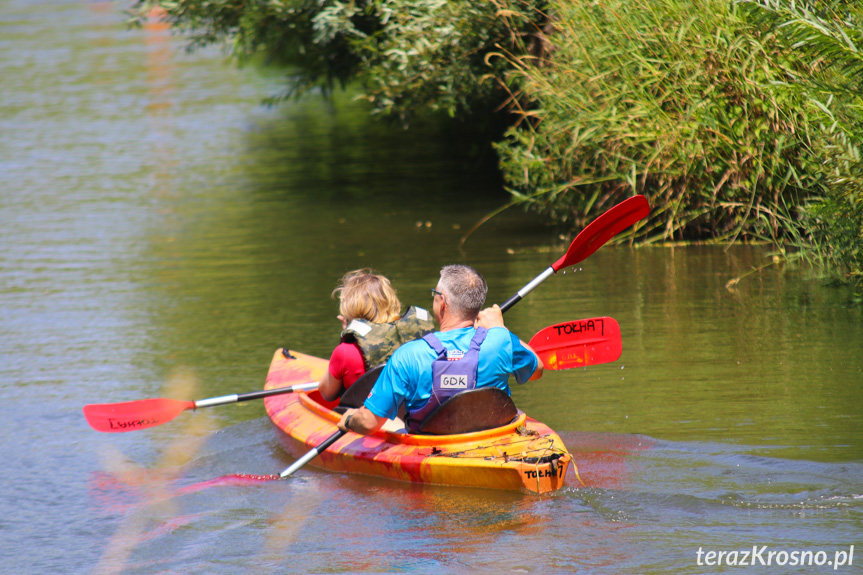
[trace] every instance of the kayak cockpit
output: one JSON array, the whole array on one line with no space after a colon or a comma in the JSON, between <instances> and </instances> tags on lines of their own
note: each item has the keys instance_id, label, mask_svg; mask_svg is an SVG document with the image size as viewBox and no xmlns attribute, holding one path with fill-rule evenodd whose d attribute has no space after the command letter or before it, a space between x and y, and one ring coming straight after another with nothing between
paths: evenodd
<instances>
[{"instance_id":1,"label":"kayak cockpit","mask_svg":"<svg viewBox=\"0 0 863 575\"><path fill-rule=\"evenodd\" d=\"M420 426L418 432L427 435L444 435L461 434L498 428L508 424L516 419L519 412L509 395L501 389L492 387L485 387L461 392L451 397L436 408Z\"/></svg>"},{"instance_id":2,"label":"kayak cockpit","mask_svg":"<svg viewBox=\"0 0 863 575\"><path fill-rule=\"evenodd\" d=\"M525 414L517 409L513 418L512 416L507 423L492 428L468 432L438 435L424 434L410 434L403 431L389 431L385 428L373 434L390 442L414 445L427 445L431 446L459 442L476 439L478 440L514 432L520 425L524 425L526 418ZM336 402L325 402L317 391L310 392L300 392L298 396L300 404L308 411L318 417L335 424L341 419L341 415L327 406ZM484 394L480 394L476 397L481 399ZM505 395L505 391L497 390Z\"/></svg>"},{"instance_id":3,"label":"kayak cockpit","mask_svg":"<svg viewBox=\"0 0 863 575\"><path fill-rule=\"evenodd\" d=\"M411 430L418 435L457 435L499 428L508 424L515 420L519 413L509 394L499 388L483 387L456 393L433 410L417 428L412 421ZM340 415L349 409L361 407L382 372L384 364L375 367L368 371L349 387L340 398L332 401L325 400L318 391L312 392L307 396L323 407ZM404 422L400 419L393 425L392 420L385 425L384 430L404 432Z\"/></svg>"}]
</instances>

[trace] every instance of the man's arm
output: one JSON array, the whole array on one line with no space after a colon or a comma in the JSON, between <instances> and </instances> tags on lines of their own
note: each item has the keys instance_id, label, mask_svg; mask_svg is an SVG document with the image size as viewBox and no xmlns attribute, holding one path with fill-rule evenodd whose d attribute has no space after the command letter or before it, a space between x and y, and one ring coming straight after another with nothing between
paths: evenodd
<instances>
[{"instance_id":1,"label":"man's arm","mask_svg":"<svg viewBox=\"0 0 863 575\"><path fill-rule=\"evenodd\" d=\"M368 435L380 429L388 419L377 416L364 406L357 409L348 410L342 417L338 425L339 428L344 431L351 431L363 435Z\"/></svg>"},{"instance_id":2,"label":"man's arm","mask_svg":"<svg viewBox=\"0 0 863 575\"><path fill-rule=\"evenodd\" d=\"M475 327L484 327L487 329L494 327L505 327L503 319L502 312L496 303L492 307L481 310L475 322ZM532 375L530 376L529 381L533 381L541 378L544 372L544 366L542 361L536 352L527 344L519 339L522 346L533 354L537 362L537 366Z\"/></svg>"},{"instance_id":3,"label":"man's arm","mask_svg":"<svg viewBox=\"0 0 863 575\"><path fill-rule=\"evenodd\" d=\"M535 351L526 343L523 340L519 339L519 341L524 348L532 353L536 357L537 361L537 367L531 376L528 381L534 381L539 379L543 376L544 370L544 365L541 359Z\"/></svg>"},{"instance_id":4,"label":"man's arm","mask_svg":"<svg viewBox=\"0 0 863 575\"><path fill-rule=\"evenodd\" d=\"M401 371L401 358L406 349L410 346L410 342L397 350L381 372L363 406L357 409L348 411L344 414L339 423L340 429L353 431L360 434L367 435L379 430L391 419L396 419L400 407L404 402L404 395L396 383L406 377Z\"/></svg>"}]
</instances>

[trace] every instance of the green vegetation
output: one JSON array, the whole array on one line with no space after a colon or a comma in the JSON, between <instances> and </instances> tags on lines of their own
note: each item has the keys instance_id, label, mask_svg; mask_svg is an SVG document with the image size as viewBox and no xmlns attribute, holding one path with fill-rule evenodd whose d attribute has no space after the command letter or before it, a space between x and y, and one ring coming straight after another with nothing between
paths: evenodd
<instances>
[{"instance_id":1,"label":"green vegetation","mask_svg":"<svg viewBox=\"0 0 863 575\"><path fill-rule=\"evenodd\" d=\"M506 80L527 104L519 111L523 119L497 148L516 201L526 202L558 221L579 220L636 192L648 194L655 206L650 224L638 232L641 241L696 240L731 241L740 239L772 242L786 254L816 260L848 278L863 280L863 170L857 145L863 135L863 54L860 4L839 3L816 14L777 0L730 5L724 0L605 0L601 2L559 2L556 13L553 51L543 59L516 54L501 54L512 64Z\"/></svg>"},{"instance_id":2,"label":"green vegetation","mask_svg":"<svg viewBox=\"0 0 863 575\"><path fill-rule=\"evenodd\" d=\"M863 4L855 0L810 1L772 0L674 0L532 1L358 0L160 1L138 1L138 17L160 4L172 25L190 32L196 44L228 41L234 56L242 63L260 54L294 73L285 96L349 85L369 102L373 112L408 123L414 114L430 111L480 122L502 109L508 112L508 130L496 144L501 170L516 203L538 211L555 221L575 228L633 192L647 194L654 208L650 221L634 233L636 241L768 241L787 259L805 259L863 287L863 167L858 146L863 137Z\"/></svg>"},{"instance_id":3,"label":"green vegetation","mask_svg":"<svg viewBox=\"0 0 863 575\"><path fill-rule=\"evenodd\" d=\"M506 92L493 80L505 74L507 64L501 60L487 62L487 54L502 47L516 49L522 35L530 34L530 21L496 3L437 0L362 0L343 2L328 0L138 0L132 18L139 23L150 17L152 8L160 8L173 28L188 33L194 46L218 43L227 45L234 59L243 64L261 55L267 63L285 67L292 75L282 97L298 96L316 89L326 94L338 87L355 86L376 114L398 117L407 123L415 113L428 110L460 118L501 105ZM521 9L537 12L531 0L524 1Z\"/></svg>"}]
</instances>

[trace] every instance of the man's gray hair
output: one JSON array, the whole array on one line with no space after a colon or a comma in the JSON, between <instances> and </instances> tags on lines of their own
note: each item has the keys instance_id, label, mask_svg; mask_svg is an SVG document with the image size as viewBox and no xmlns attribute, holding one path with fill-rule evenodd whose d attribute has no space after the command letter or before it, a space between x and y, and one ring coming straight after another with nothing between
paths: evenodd
<instances>
[{"instance_id":1,"label":"man's gray hair","mask_svg":"<svg viewBox=\"0 0 863 575\"><path fill-rule=\"evenodd\" d=\"M482 308L486 298L488 288L484 279L474 268L466 265L450 265L442 268L440 278L439 286L446 296L446 302L454 314L464 319L475 319Z\"/></svg>"}]
</instances>

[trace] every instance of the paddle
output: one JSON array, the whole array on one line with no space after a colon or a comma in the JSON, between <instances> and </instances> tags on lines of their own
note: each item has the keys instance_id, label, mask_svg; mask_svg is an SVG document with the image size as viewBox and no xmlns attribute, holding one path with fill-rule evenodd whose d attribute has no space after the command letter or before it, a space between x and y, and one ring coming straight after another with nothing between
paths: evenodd
<instances>
[{"instance_id":1,"label":"paddle","mask_svg":"<svg viewBox=\"0 0 863 575\"><path fill-rule=\"evenodd\" d=\"M193 401L184 401L159 398L107 404L92 404L84 406L83 410L85 417L92 428L102 432L125 432L157 426L172 420L184 411L200 408L252 400L299 391L317 389L318 381L281 388L239 394L235 394Z\"/></svg>"},{"instance_id":2,"label":"paddle","mask_svg":"<svg viewBox=\"0 0 863 575\"><path fill-rule=\"evenodd\" d=\"M613 237L649 214L649 205L644 195L638 195L627 199L611 208L594 220L576 236L564 255L520 290L508 300L500 306L502 311L506 311L553 274L562 268L570 266L582 261L591 255Z\"/></svg>"},{"instance_id":3,"label":"paddle","mask_svg":"<svg viewBox=\"0 0 863 575\"><path fill-rule=\"evenodd\" d=\"M535 351L542 361L547 370L562 370L616 361L620 357L622 350L622 342L618 323L611 317L599 317L560 323L545 328L536 333L529 342L529 346Z\"/></svg>"}]
</instances>

